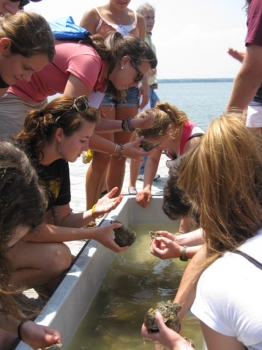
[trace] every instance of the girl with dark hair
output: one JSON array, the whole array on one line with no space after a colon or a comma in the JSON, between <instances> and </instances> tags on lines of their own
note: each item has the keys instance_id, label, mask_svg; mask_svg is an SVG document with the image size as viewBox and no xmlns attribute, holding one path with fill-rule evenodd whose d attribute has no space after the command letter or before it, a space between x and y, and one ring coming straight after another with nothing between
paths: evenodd
<instances>
[{"instance_id":1,"label":"girl with dark hair","mask_svg":"<svg viewBox=\"0 0 262 350\"><path fill-rule=\"evenodd\" d=\"M44 347L60 341L60 333L52 329L44 326L38 325L31 321L22 313L21 306L17 304L17 298L13 298L21 291L14 289L10 281L13 268L12 257L12 251L28 232L36 228L43 221L46 205L43 193L38 184L38 180L35 172L24 152L16 148L10 143L2 141L0 144L0 209L0 266L1 270L0 289L0 349L9 349L18 336L26 343L35 348Z\"/></svg>"},{"instance_id":2,"label":"girl with dark hair","mask_svg":"<svg viewBox=\"0 0 262 350\"><path fill-rule=\"evenodd\" d=\"M114 224L93 229L83 229L89 222L114 209L122 201L122 195L113 198L118 188L115 188L97 202L90 210L80 213L75 213L70 210L69 204L71 200L69 170L68 162L75 162L82 152L89 149L89 140L94 130L95 125L98 120L97 110L89 106L88 101L84 95L77 98L62 96L53 100L41 111L33 110L26 117L22 131L13 138L27 154L36 170L40 183L44 189L47 197L47 209L44 221L35 230L33 235L25 235L22 244L17 244L11 253L15 270L10 281L18 288L26 288L33 287L50 282L46 287L46 294L50 294L57 278L61 276L68 268L73 260L69 248L62 242L84 239L95 239L106 247L116 252L127 249L127 247L121 248L115 243L110 234L113 229L122 225Z\"/></svg>"}]
</instances>

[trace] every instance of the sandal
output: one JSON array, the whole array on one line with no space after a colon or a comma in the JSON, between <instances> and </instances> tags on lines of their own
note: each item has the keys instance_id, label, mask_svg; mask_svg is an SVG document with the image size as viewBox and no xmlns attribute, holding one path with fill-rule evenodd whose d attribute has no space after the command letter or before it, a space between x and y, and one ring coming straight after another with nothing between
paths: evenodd
<instances>
[{"instance_id":1,"label":"sandal","mask_svg":"<svg viewBox=\"0 0 262 350\"><path fill-rule=\"evenodd\" d=\"M128 188L128 191L130 195L136 195L137 194L137 190L134 188Z\"/></svg>"}]
</instances>

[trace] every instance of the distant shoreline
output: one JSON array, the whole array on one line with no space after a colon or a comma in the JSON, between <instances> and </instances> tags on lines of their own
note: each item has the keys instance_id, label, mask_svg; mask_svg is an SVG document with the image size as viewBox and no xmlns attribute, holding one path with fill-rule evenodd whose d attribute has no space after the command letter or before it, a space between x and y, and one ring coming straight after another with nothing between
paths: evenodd
<instances>
[{"instance_id":1,"label":"distant shoreline","mask_svg":"<svg viewBox=\"0 0 262 350\"><path fill-rule=\"evenodd\" d=\"M203 79L199 78L200 79L157 79L158 83L199 83L216 82L233 82L234 80L234 78L210 78L206 79L202 78Z\"/></svg>"}]
</instances>

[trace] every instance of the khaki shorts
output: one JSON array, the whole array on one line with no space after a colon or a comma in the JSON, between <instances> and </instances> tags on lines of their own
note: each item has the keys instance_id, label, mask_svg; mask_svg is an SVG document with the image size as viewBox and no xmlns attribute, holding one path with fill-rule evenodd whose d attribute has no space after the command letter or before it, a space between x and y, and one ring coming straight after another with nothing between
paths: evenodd
<instances>
[{"instance_id":1,"label":"khaki shorts","mask_svg":"<svg viewBox=\"0 0 262 350\"><path fill-rule=\"evenodd\" d=\"M47 100L38 103L34 102L27 101L7 92L0 100L0 140L8 140L10 136L19 133L22 129L24 122L24 120L29 111L36 109L39 110L42 108L44 108L47 103Z\"/></svg>"}]
</instances>

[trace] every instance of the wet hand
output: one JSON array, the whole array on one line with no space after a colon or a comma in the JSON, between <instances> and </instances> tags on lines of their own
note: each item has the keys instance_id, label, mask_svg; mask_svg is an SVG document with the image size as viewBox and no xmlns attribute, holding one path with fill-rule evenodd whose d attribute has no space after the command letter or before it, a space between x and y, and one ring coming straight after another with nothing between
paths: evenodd
<instances>
[{"instance_id":1,"label":"wet hand","mask_svg":"<svg viewBox=\"0 0 262 350\"><path fill-rule=\"evenodd\" d=\"M146 208L150 202L152 197L151 192L146 190L141 190L143 191L138 192L136 196L136 202L144 208Z\"/></svg>"},{"instance_id":2,"label":"wet hand","mask_svg":"<svg viewBox=\"0 0 262 350\"><path fill-rule=\"evenodd\" d=\"M172 240L169 239L164 237L158 237L153 240L152 241L150 247L150 253L155 256L161 259L165 259L178 258L181 256L183 247L178 244Z\"/></svg>"},{"instance_id":3,"label":"wet hand","mask_svg":"<svg viewBox=\"0 0 262 350\"><path fill-rule=\"evenodd\" d=\"M141 142L144 138L142 135L141 137L134 141L127 143L123 145L124 149L123 156L127 158L133 159L138 161L143 162L143 157L146 156L150 155L151 153L155 151L155 149L152 150L148 152L144 152L139 146Z\"/></svg>"}]
</instances>

